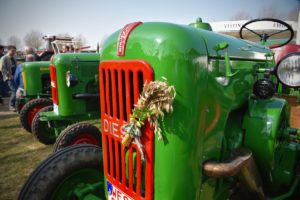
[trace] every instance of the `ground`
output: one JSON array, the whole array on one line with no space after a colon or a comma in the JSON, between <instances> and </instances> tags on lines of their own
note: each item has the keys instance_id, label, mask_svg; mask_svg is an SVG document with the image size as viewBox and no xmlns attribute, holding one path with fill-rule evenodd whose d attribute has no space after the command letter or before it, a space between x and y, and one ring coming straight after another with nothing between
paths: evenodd
<instances>
[{"instance_id":1,"label":"ground","mask_svg":"<svg viewBox=\"0 0 300 200\"><path fill-rule=\"evenodd\" d=\"M40 143L29 133L24 130L21 126L17 112L9 112L7 103L9 99L5 98L4 101L4 105L0 105L0 174L0 200L13 200L17 199L19 193L24 183L30 174L41 161L51 154L52 150L52 146L46 146Z\"/></svg>"}]
</instances>

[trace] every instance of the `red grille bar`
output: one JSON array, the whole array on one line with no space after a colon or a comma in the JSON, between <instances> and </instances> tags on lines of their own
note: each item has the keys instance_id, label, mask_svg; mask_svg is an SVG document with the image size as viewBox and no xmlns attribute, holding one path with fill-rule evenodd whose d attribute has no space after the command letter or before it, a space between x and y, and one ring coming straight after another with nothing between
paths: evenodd
<instances>
[{"instance_id":1,"label":"red grille bar","mask_svg":"<svg viewBox=\"0 0 300 200\"><path fill-rule=\"evenodd\" d=\"M141 143L142 143L145 156L145 161L141 161L141 155L136 144L133 142L127 151L122 147L121 143L123 136L120 128L125 124L129 122L129 118L134 105L137 101L144 83L149 82L153 80L153 71L150 65L144 61L136 60L132 61L102 61L99 68L100 80L101 104L102 128L103 151L104 157L104 169L107 180L116 187L122 190L127 195L133 199L149 200L153 199L153 161L154 135L153 130L147 122L142 131Z\"/></svg>"},{"instance_id":2,"label":"red grille bar","mask_svg":"<svg viewBox=\"0 0 300 200\"><path fill-rule=\"evenodd\" d=\"M57 84L56 69L54 65L52 64L50 64L50 75L51 81L52 95L52 99L54 104L58 105L59 101L58 103L58 91Z\"/></svg>"}]
</instances>

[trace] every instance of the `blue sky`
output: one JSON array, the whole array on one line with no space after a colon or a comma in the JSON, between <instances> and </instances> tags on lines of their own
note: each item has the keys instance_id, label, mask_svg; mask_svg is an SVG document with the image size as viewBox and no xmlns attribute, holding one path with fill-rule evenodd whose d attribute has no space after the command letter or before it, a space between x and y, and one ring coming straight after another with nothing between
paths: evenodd
<instances>
[{"instance_id":1,"label":"blue sky","mask_svg":"<svg viewBox=\"0 0 300 200\"><path fill-rule=\"evenodd\" d=\"M276 6L277 11L284 15L299 5L300 0L153 0L149 1L135 0L125 0L121 1L113 0L19 0L0 0L0 39L5 43L10 35L14 35L18 37L22 40L26 33L34 29L42 32L46 35L51 35L61 33L68 33L73 36L81 34L86 38L88 43L93 46L104 37L121 28L126 24L135 21L162 21L183 24L188 24L195 21L196 17L201 17L205 21L221 21L228 20L235 14L239 12L244 11L255 17L261 9L270 5Z\"/></svg>"}]
</instances>

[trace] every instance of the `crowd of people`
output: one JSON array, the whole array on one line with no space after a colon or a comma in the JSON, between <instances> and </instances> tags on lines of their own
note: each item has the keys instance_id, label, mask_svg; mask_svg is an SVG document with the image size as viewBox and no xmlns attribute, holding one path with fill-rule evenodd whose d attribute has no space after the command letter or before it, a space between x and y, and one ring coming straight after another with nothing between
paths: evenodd
<instances>
[{"instance_id":1,"label":"crowd of people","mask_svg":"<svg viewBox=\"0 0 300 200\"><path fill-rule=\"evenodd\" d=\"M11 111L15 112L16 110L16 95L22 93L23 89L23 83L22 78L21 65L17 63L16 58L15 60L16 48L17 47L10 45L7 48L7 52L8 53L4 54L4 46L0 45L0 104L4 104L2 96L3 97L7 96L8 90L9 89L10 90L9 109ZM25 50L25 55L26 53L25 60L26 62L30 62L39 60L39 59L38 55L34 52L33 48L27 47Z\"/></svg>"},{"instance_id":2,"label":"crowd of people","mask_svg":"<svg viewBox=\"0 0 300 200\"><path fill-rule=\"evenodd\" d=\"M0 105L4 103L2 97L7 96L8 92L8 88L10 91L9 110L15 112L16 110L16 97L21 95L24 90L23 87L22 74L21 69L21 65L17 63L15 57L16 51L16 47L11 45L7 47L7 52L8 53L4 54L4 46L0 44ZM42 60L42 56L35 53L34 49L30 47L25 47L25 62L30 62ZM63 53L75 52L74 46L63 45L61 51Z\"/></svg>"}]
</instances>

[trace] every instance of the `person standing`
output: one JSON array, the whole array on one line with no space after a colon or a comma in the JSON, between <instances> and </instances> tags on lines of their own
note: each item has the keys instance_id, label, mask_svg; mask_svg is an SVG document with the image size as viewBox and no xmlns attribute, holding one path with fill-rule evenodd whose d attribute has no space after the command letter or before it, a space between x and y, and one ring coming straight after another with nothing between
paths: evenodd
<instances>
[{"instance_id":1,"label":"person standing","mask_svg":"<svg viewBox=\"0 0 300 200\"><path fill-rule=\"evenodd\" d=\"M16 87L16 101L21 98L22 98L22 97L24 93L24 86L22 76L21 64L18 64L14 76L14 80Z\"/></svg>"},{"instance_id":2,"label":"person standing","mask_svg":"<svg viewBox=\"0 0 300 200\"><path fill-rule=\"evenodd\" d=\"M3 81L7 82L8 85L11 91L11 95L9 105L10 106L9 108L10 110L15 112L16 110L15 106L16 100L16 86L13 75L14 75L14 71L16 68L16 63L17 63L14 57L16 53L16 47L14 46L8 46L8 50L7 54L3 56L0 60L0 70L2 74L3 78Z\"/></svg>"},{"instance_id":3,"label":"person standing","mask_svg":"<svg viewBox=\"0 0 300 200\"><path fill-rule=\"evenodd\" d=\"M22 75L21 65L19 64L16 69L14 76L14 80L16 85L16 101L18 101L18 99L22 98L22 97L24 93L24 86L23 82ZM30 47L26 47L25 50L25 54L26 54L25 58L25 62L30 62L39 61L39 57L38 56L34 51L34 49Z\"/></svg>"},{"instance_id":4,"label":"person standing","mask_svg":"<svg viewBox=\"0 0 300 200\"><path fill-rule=\"evenodd\" d=\"M4 94L4 85L5 87L4 82L2 76L1 70L0 72L0 104L3 104L4 102L2 98L2 97ZM0 60L4 55L4 46L2 45L0 45Z\"/></svg>"},{"instance_id":5,"label":"person standing","mask_svg":"<svg viewBox=\"0 0 300 200\"><path fill-rule=\"evenodd\" d=\"M40 60L38 55L34 52L34 49L30 47L26 47L25 50L26 55L25 58L25 62L39 61Z\"/></svg>"},{"instance_id":6,"label":"person standing","mask_svg":"<svg viewBox=\"0 0 300 200\"><path fill-rule=\"evenodd\" d=\"M0 45L0 58L4 56L4 46L2 45Z\"/></svg>"},{"instance_id":7,"label":"person standing","mask_svg":"<svg viewBox=\"0 0 300 200\"><path fill-rule=\"evenodd\" d=\"M66 53L70 52L70 47L67 45L63 45L62 49L62 53Z\"/></svg>"}]
</instances>

